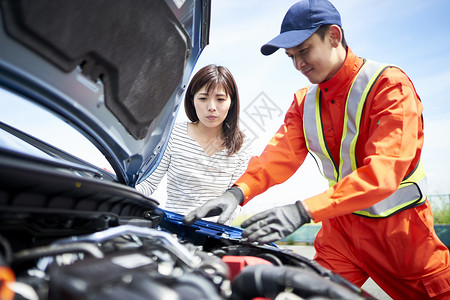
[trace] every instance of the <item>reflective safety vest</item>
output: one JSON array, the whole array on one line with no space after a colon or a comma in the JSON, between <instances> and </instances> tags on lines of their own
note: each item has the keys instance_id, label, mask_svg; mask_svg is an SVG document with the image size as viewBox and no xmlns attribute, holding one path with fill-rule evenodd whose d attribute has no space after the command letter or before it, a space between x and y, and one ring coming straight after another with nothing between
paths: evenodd
<instances>
[{"instance_id":1,"label":"reflective safety vest","mask_svg":"<svg viewBox=\"0 0 450 300\"><path fill-rule=\"evenodd\" d=\"M305 97L303 123L306 145L320 167L318 160L322 163L321 173L328 180L330 188L342 178L357 169L356 147L362 115L367 96L381 73L392 65L381 64L370 60L366 60L353 82L350 89L346 103L343 132L340 148L339 165L335 162L328 148L322 127L321 102L321 92L317 85L310 86ZM412 172L403 179L398 188L393 194L381 201L363 210L352 212L355 214L368 217L379 218L388 217L407 208L414 207L424 203L427 196L427 182L423 166L420 160Z\"/></svg>"}]
</instances>

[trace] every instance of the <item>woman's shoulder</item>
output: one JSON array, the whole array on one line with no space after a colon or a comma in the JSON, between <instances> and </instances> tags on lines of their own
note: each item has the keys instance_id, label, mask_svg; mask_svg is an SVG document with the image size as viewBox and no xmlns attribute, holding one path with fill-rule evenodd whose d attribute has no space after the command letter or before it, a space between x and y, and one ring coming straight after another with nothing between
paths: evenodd
<instances>
[{"instance_id":1,"label":"woman's shoulder","mask_svg":"<svg viewBox=\"0 0 450 300\"><path fill-rule=\"evenodd\" d=\"M188 124L191 122L179 122L175 123L171 134L170 141L172 145L172 147L183 148L188 148L192 147L193 143L193 139L188 135Z\"/></svg>"},{"instance_id":2,"label":"woman's shoulder","mask_svg":"<svg viewBox=\"0 0 450 300\"><path fill-rule=\"evenodd\" d=\"M177 137L183 136L187 136L187 130L188 122L176 122L172 130L172 136L179 136Z\"/></svg>"},{"instance_id":3,"label":"woman's shoulder","mask_svg":"<svg viewBox=\"0 0 450 300\"><path fill-rule=\"evenodd\" d=\"M188 123L187 121L183 121L181 122L177 122L174 124L173 131L177 130L178 131L188 130L187 129Z\"/></svg>"}]
</instances>

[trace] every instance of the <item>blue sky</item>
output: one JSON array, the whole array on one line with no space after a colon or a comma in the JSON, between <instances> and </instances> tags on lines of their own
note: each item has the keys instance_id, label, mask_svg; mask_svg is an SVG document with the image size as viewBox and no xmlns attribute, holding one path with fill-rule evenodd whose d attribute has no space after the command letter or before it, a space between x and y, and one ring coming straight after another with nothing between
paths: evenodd
<instances>
[{"instance_id":1,"label":"blue sky","mask_svg":"<svg viewBox=\"0 0 450 300\"><path fill-rule=\"evenodd\" d=\"M450 193L450 177L447 173L450 168L450 120L449 95L446 88L450 86L450 42L446 22L450 17L450 2L446 0L419 1L415 0L351 0L337 0L332 2L341 13L342 23L346 39L352 50L359 56L400 66L410 77L414 83L424 105L425 139L423 158L428 177L431 194L443 194ZM294 92L310 83L293 66L282 50L270 56L263 56L259 50L261 46L279 33L281 22L286 12L296 1L242 0L212 0L210 43L203 52L194 71L209 63L224 65L232 71L238 83L241 99L241 119L247 127L258 133L253 147L256 154L260 152L282 122L284 114L292 101ZM317 167L308 159L295 175L285 183L275 187L251 201L245 209L252 212L306 197L322 192L326 187L326 183L318 173ZM274 114L267 117L263 130L251 122L250 115L246 114L254 103L261 97L261 93L280 109L283 113L273 110ZM184 117L184 111L180 110L179 120Z\"/></svg>"}]
</instances>

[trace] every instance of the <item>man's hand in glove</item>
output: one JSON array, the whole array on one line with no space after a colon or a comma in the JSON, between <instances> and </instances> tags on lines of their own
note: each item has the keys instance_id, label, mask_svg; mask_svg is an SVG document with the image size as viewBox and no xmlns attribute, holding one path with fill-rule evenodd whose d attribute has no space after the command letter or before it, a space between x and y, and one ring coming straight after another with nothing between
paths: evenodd
<instances>
[{"instance_id":1,"label":"man's hand in glove","mask_svg":"<svg viewBox=\"0 0 450 300\"><path fill-rule=\"evenodd\" d=\"M244 196L240 188L236 187L231 187L224 193L220 196L207 202L202 206L192 211L183 218L183 223L187 225L191 225L196 221L202 218L206 217L219 216L217 223L224 224L231 216L239 204L243 202Z\"/></svg>"},{"instance_id":2,"label":"man's hand in glove","mask_svg":"<svg viewBox=\"0 0 450 300\"><path fill-rule=\"evenodd\" d=\"M249 242L257 242L261 244L273 242L282 239L293 232L304 224L310 222L311 220L301 202L302 201L296 201L295 203L270 209L257 214L244 221L240 226L245 229L242 234L242 238L247 238Z\"/></svg>"}]
</instances>

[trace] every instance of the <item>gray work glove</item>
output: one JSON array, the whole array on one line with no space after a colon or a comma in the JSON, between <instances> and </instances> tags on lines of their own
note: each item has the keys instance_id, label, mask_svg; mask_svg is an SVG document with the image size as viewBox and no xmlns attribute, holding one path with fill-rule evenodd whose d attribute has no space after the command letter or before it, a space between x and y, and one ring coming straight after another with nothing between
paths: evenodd
<instances>
[{"instance_id":1,"label":"gray work glove","mask_svg":"<svg viewBox=\"0 0 450 300\"><path fill-rule=\"evenodd\" d=\"M220 196L207 202L203 205L192 211L183 218L183 223L187 225L191 225L196 221L202 218L206 217L219 216L217 223L224 224L231 216L239 204L243 202L244 196L241 190L237 187L231 187L224 193Z\"/></svg>"},{"instance_id":2,"label":"gray work glove","mask_svg":"<svg viewBox=\"0 0 450 300\"><path fill-rule=\"evenodd\" d=\"M296 201L295 203L270 209L257 214L244 221L240 226L245 229L242 234L242 238L247 238L249 242L257 242L261 244L274 242L275 241L280 240L287 236L306 223L309 223L311 220L301 202L302 201Z\"/></svg>"}]
</instances>

